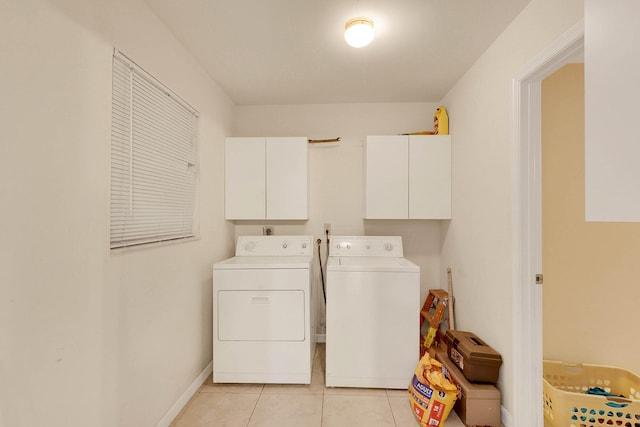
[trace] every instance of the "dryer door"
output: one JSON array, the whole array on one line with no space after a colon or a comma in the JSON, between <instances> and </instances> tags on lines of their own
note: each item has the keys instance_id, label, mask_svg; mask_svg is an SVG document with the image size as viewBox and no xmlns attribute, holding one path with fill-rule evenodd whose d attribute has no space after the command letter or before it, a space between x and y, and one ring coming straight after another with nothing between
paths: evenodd
<instances>
[{"instance_id":1,"label":"dryer door","mask_svg":"<svg viewBox=\"0 0 640 427\"><path fill-rule=\"evenodd\" d=\"M225 290L218 292L217 306L218 320L218 340L223 341L304 341L305 337L304 294L303 290Z\"/></svg>"}]
</instances>

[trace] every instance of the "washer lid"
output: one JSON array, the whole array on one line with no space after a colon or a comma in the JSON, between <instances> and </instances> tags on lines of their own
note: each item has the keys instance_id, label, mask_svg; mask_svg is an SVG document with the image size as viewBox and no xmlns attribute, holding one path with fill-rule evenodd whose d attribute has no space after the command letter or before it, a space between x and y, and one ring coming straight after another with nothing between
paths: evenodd
<instances>
[{"instance_id":1,"label":"washer lid","mask_svg":"<svg viewBox=\"0 0 640 427\"><path fill-rule=\"evenodd\" d=\"M389 257L330 257L327 264L327 269L333 271L373 272L420 272L419 266L410 261L405 258Z\"/></svg>"},{"instance_id":2,"label":"washer lid","mask_svg":"<svg viewBox=\"0 0 640 427\"><path fill-rule=\"evenodd\" d=\"M310 269L312 258L311 256L236 256L214 264L213 269L230 269L234 270L257 269Z\"/></svg>"}]
</instances>

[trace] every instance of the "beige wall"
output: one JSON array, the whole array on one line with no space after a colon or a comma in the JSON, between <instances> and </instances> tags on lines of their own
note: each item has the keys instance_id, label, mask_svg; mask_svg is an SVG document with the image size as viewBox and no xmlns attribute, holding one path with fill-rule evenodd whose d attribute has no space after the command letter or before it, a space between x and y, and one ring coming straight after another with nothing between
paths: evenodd
<instances>
[{"instance_id":1,"label":"beige wall","mask_svg":"<svg viewBox=\"0 0 640 427\"><path fill-rule=\"evenodd\" d=\"M457 327L475 332L503 355L504 362L500 372L499 387L502 393L502 403L508 413L512 413L514 397L519 391L514 389L512 310L512 267L514 262L512 247L513 232L512 227L513 204L512 197L512 142L510 128L512 106L511 87L513 76L527 67L541 53L563 34L583 18L583 0L571 0L560 2L553 0L533 0L458 82L442 101L449 111L453 150L453 216L451 221L443 226L443 242L441 256L441 268L448 266L453 268ZM514 425L513 420L507 419L503 423Z\"/></svg>"},{"instance_id":2,"label":"beige wall","mask_svg":"<svg viewBox=\"0 0 640 427\"><path fill-rule=\"evenodd\" d=\"M1 194L0 269L0 427L154 426L211 361L211 264L232 252L234 227L223 220L223 137L229 133L234 106L192 58L141 1L3 0L0 4L0 181ZM191 103L200 113L200 241L115 254L109 252L111 65L114 46L124 52Z\"/></svg>"},{"instance_id":3,"label":"beige wall","mask_svg":"<svg viewBox=\"0 0 640 427\"><path fill-rule=\"evenodd\" d=\"M637 339L638 303L640 299L640 261L640 223L598 223L585 221L584 160L584 64L570 64L542 81L542 172L543 266L544 276L543 299L543 353L545 358L575 363L589 363L623 367L640 374L640 344Z\"/></svg>"}]
</instances>

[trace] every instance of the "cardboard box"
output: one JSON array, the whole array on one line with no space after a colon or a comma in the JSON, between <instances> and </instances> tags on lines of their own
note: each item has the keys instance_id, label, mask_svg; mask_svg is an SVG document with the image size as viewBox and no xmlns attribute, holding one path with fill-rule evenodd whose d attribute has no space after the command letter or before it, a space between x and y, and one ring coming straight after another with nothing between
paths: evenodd
<instances>
[{"instance_id":1,"label":"cardboard box","mask_svg":"<svg viewBox=\"0 0 640 427\"><path fill-rule=\"evenodd\" d=\"M451 382L455 383L461 393L453 408L460 419L467 427L485 426L496 427L501 427L501 396L500 392L494 385L486 383L472 383L466 379L462 373L448 357L446 353L440 353L436 354L436 360L442 363Z\"/></svg>"},{"instance_id":2,"label":"cardboard box","mask_svg":"<svg viewBox=\"0 0 640 427\"><path fill-rule=\"evenodd\" d=\"M462 372L466 379L473 382L486 382L495 384L498 381L499 369L502 363L501 355L471 332L452 330L446 331L446 339L449 345L448 355L450 360L453 361Z\"/></svg>"}]
</instances>

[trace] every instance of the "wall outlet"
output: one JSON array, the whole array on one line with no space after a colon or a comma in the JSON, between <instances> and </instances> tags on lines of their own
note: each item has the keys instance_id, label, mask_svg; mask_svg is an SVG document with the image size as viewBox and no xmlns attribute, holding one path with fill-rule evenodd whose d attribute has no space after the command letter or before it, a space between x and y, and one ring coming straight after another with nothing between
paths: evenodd
<instances>
[{"instance_id":1,"label":"wall outlet","mask_svg":"<svg viewBox=\"0 0 640 427\"><path fill-rule=\"evenodd\" d=\"M327 235L331 235L331 224L325 222L323 231L325 236Z\"/></svg>"},{"instance_id":2,"label":"wall outlet","mask_svg":"<svg viewBox=\"0 0 640 427\"><path fill-rule=\"evenodd\" d=\"M270 236L274 234L274 230L273 226L263 226L263 235L268 236Z\"/></svg>"}]
</instances>

